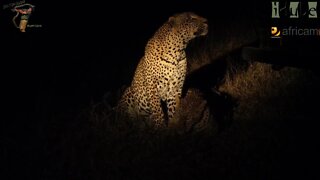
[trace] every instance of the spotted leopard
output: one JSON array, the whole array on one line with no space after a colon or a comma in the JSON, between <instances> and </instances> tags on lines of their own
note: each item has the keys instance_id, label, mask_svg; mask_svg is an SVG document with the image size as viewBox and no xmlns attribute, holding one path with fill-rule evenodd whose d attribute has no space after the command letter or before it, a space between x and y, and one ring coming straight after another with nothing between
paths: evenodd
<instances>
[{"instance_id":1,"label":"spotted leopard","mask_svg":"<svg viewBox=\"0 0 320 180\"><path fill-rule=\"evenodd\" d=\"M144 56L141 59L136 69L131 86L126 89L119 103L120 107L126 111L131 117L138 116L148 117L147 118L155 128L167 127L169 122L173 119L176 111L179 106L183 87L187 70L186 48L190 40L200 36L204 36L207 34L208 30L207 20L191 12L186 12L171 16L158 30L148 42L145 48Z\"/></svg>"}]
</instances>

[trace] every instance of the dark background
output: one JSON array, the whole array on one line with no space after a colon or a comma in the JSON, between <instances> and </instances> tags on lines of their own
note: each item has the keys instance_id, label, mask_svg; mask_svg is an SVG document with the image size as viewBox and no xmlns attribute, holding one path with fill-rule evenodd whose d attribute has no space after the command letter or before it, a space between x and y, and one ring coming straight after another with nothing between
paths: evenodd
<instances>
[{"instance_id":1,"label":"dark background","mask_svg":"<svg viewBox=\"0 0 320 180\"><path fill-rule=\"evenodd\" d=\"M18 110L27 114L31 112L32 104L40 104L41 108L46 108L44 104L65 110L93 100L99 100L105 92L118 89L122 86L129 84L136 66L143 53L146 42L159 27L164 22L173 14L186 11L191 11L208 18L209 25L222 32L226 31L224 27L252 21L252 17L256 17L255 23L268 28L269 15L266 11L265 4L243 3L232 4L223 1L218 3L203 1L161 1L144 3L140 2L128 2L118 1L110 3L104 3L92 1L87 3L81 2L55 2L51 3L40 1L26 1L37 6L29 19L29 24L41 24L42 28L27 28L25 33L21 33L11 24L14 13L7 9L2 10L1 22L2 40L2 58L5 64L4 70L10 74L5 77L9 84L12 102L20 101ZM13 1L4 1L3 4L7 4ZM220 33L218 38L223 39Z\"/></svg>"},{"instance_id":2,"label":"dark background","mask_svg":"<svg viewBox=\"0 0 320 180\"><path fill-rule=\"evenodd\" d=\"M14 14L9 9L1 10L1 65L5 84L3 87L6 91L5 96L8 116L1 118L3 122L2 130L4 143L7 147L3 154L4 159L10 160L3 164L11 169L6 169L11 173L16 172L12 169L22 169L26 166L32 166L40 171L42 162L41 157L41 144L44 140L39 130L46 122L46 118L53 114L61 114L65 116L70 116L90 103L101 100L106 92L115 92L124 85L129 85L136 66L143 53L145 44L159 26L175 13L187 11L192 11L208 19L209 27L213 27L219 32L229 32L223 27L241 26L241 23L251 23L256 28L269 29L272 25L270 5L269 1L254 2L208 1L197 0L134 2L116 1L112 2L106 1L71 2L55 1L50 2L30 0L26 2L37 6L30 18L29 24L41 24L42 28L27 28L25 33L20 33L18 29L15 29L11 21ZM312 39L298 39L292 40L292 48L295 44L317 50L318 45L318 38ZM300 65L310 64L310 60L305 59ZM13 1L1 1L1 4L7 4ZM318 18L316 23L311 21L312 26L317 26ZM299 20L293 24L305 24ZM14 158L7 158L8 154ZM216 37L222 39L227 37Z\"/></svg>"}]
</instances>

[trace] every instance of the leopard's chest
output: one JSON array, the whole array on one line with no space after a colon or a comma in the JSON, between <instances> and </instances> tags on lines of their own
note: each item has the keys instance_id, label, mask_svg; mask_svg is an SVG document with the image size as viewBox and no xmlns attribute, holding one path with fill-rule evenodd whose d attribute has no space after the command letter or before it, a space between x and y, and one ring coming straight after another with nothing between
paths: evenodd
<instances>
[{"instance_id":1,"label":"leopard's chest","mask_svg":"<svg viewBox=\"0 0 320 180\"><path fill-rule=\"evenodd\" d=\"M182 88L179 85L184 83L184 73L186 70L186 60L185 60L175 65L165 62L161 62L160 65L161 68L159 69L161 73L158 77L157 82L157 88L161 99L165 100L175 95L175 92L177 92L178 88Z\"/></svg>"}]
</instances>

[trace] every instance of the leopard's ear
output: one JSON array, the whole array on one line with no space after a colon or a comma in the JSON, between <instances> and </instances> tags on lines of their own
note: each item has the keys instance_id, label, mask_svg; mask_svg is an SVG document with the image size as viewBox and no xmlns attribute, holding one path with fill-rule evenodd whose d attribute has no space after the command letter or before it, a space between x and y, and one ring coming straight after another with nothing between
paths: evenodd
<instances>
[{"instance_id":1,"label":"leopard's ear","mask_svg":"<svg viewBox=\"0 0 320 180\"><path fill-rule=\"evenodd\" d=\"M171 25L172 28L174 26L176 22L175 23L175 18L176 17L173 16L169 17L168 23Z\"/></svg>"}]
</instances>

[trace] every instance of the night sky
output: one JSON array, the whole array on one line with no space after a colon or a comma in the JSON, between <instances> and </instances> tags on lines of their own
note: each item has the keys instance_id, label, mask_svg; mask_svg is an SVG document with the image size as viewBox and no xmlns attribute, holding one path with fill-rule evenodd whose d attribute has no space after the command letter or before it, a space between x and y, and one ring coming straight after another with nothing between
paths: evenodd
<instances>
[{"instance_id":1,"label":"night sky","mask_svg":"<svg viewBox=\"0 0 320 180\"><path fill-rule=\"evenodd\" d=\"M1 64L5 85L1 86L6 89L5 99L9 99L6 105L10 109L9 116L1 118L4 124L2 131L9 148L21 146L11 144L20 144L24 147L37 148L41 146L38 142L43 142L38 130L45 123L45 119L51 115L56 113L72 117L80 109L91 103L100 101L106 92L116 93L121 87L130 83L136 66L144 51L145 44L155 31L173 14L186 11L192 11L208 19L209 25L209 35L218 41L228 37L228 27L233 31L240 27L239 32L246 28L251 29L248 25L268 31L273 24L282 23L273 21L270 17L271 9L269 1L257 2L244 2L240 1L236 4L225 0L219 2L198 0L150 1L146 3L132 1L128 2L122 1L111 2L107 1L90 1L86 3L78 1L50 1L30 0L25 2L36 5L35 11L31 15L29 23L42 25L38 28L27 28L25 33L21 33L13 25L11 20L14 14L9 8L1 10L0 24L1 45ZM310 38L287 40L292 52L300 47L304 47L300 53L308 58L301 62L301 67L306 65L315 69L312 59L319 59L317 53L319 49L319 37L315 38ZM314 21L306 20L288 21L296 25L317 27L320 18ZM8 0L1 0L1 6L16 1ZM17 164L20 159L14 159ZM295 47L295 43L300 45ZM114 98L111 103L115 103ZM20 163L19 167L24 167Z\"/></svg>"}]
</instances>

